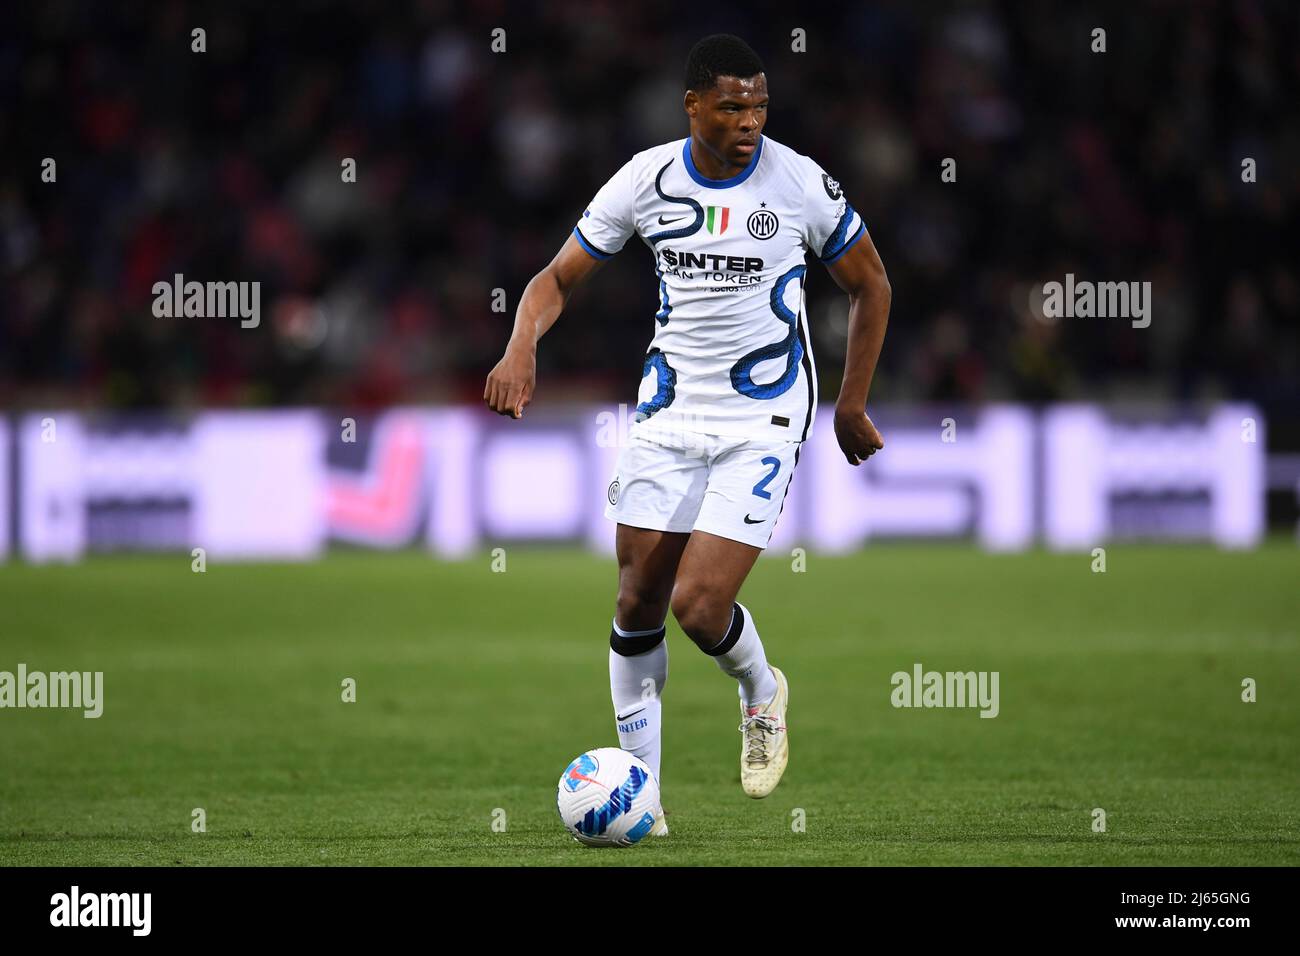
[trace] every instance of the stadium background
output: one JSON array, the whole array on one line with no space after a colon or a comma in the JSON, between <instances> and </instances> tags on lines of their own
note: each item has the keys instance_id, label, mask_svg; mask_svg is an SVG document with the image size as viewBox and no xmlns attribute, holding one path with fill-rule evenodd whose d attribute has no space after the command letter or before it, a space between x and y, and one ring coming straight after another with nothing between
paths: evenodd
<instances>
[{"instance_id":1,"label":"stadium background","mask_svg":"<svg viewBox=\"0 0 1300 956\"><path fill-rule=\"evenodd\" d=\"M1300 473L1300 283L1294 261L1300 242L1300 17L1289 3L1004 4L700 5L678 3L96 4L55 1L0 10L0 604L0 666L104 668L112 689L96 745L78 716L6 713L0 853L7 862L575 862L550 816L549 783L577 749L611 741L599 634L613 604L613 562L584 548L531 551L518 542L555 540L603 548L572 488L600 504L600 415L633 397L656 303L648 262L634 243L577 296L539 349L537 402L521 424L482 411L482 382L504 346L523 285L557 250L591 195L633 151L685 134L679 77L689 44L715 30L744 35L765 60L773 99L767 132L829 169L866 221L890 274L895 304L871 399L891 449L846 480L872 486L900 466L889 508L921 516L892 535L953 538L930 548L841 539L791 584L789 540L751 583L777 645L804 681L805 752L790 797L833 823L797 846L746 844L756 818L789 840L789 802L745 811L714 802L735 774L728 694L677 640L665 771L679 848L657 848L661 863L770 859L810 862L1295 862L1297 689L1294 571ZM888 673L912 664L1000 669L1021 698L996 721L924 721L886 705ZM1100 484L1105 532L1051 541L1049 484L1114 438L1129 423L1122 489ZM1031 287L1070 274L1097 281L1152 281L1151 327L1111 319L1040 320L1028 307ZM151 286L178 273L198 281L260 281L262 321L155 318ZM843 355L845 302L823 270L811 269L807 299L824 401L836 394ZM1064 551L990 557L980 522L1007 473L1034 531L1011 550L1047 543ZM1005 464L982 427L1011 414L1020 471L916 464L944 451L940 422L953 416L962 453ZM792 489L822 510L783 518L791 530L873 509L824 492L813 456ZM520 739L498 701L538 698L538 686L565 687L564 707L530 716L545 747ZM843 728L825 703L859 698L861 679L880 683L865 740ZM1090 443L1051 464L1049 419L1077 414ZM1088 842L1087 814L1102 799L1129 811L1105 851ZM215 804L221 840L190 843L189 807ZM1243 674L1267 680L1274 708L1257 714L1236 701ZM373 487L402 464L429 472L376 507ZM357 673L374 709L339 713L338 677ZM1234 531L1215 533L1215 502L1245 479ZM860 781L843 748L873 767L871 806L845 809ZM526 845L497 841L486 821L504 805ZM225 557L323 557L312 564L221 564ZM871 603L846 619L837 608L866 581ZM1090 546L1107 544L1107 575L1089 574ZM218 562L192 575L191 548L208 547ZM1236 422L1256 418L1260 444L1246 448ZM465 533L441 547L432 528L444 519ZM474 459L469 471L437 471L459 449ZM492 575L488 549L501 544L511 570ZM357 183L340 182L341 158L356 158ZM940 182L943 158L957 159L957 183ZM1107 53L1090 52L1095 26L1107 29ZM793 28L807 30L807 53L790 52ZM206 29L206 53L191 52L192 28ZM1241 181L1245 156L1257 161L1258 182ZM57 160L57 182L41 181L44 158Z\"/></svg>"},{"instance_id":2,"label":"stadium background","mask_svg":"<svg viewBox=\"0 0 1300 956\"><path fill-rule=\"evenodd\" d=\"M769 134L813 156L842 181L882 249L898 304L877 389L889 401L1238 398L1259 402L1274 420L1300 402L1297 202L1300 178L1294 7L1276 3L1151 3L1138 10L993 4L828 6L779 17L681 4L400 4L380 13L358 5L48 4L11 6L0 45L5 150L0 381L6 403L49 396L90 409L476 400L502 345L522 286L557 249L592 194L632 152L683 134L680 70L691 41L723 27L750 38L767 62L773 94ZM623 400L639 368L655 294L641 250L632 248L608 267L597 292L576 300L540 351L540 379L550 402L569 392ZM1154 281L1159 312L1149 331L1094 321L1047 326L1028 320L1025 287L1066 274ZM249 336L225 322L154 322L150 286L170 274L261 280L269 328ZM830 279L815 274L810 300L825 395L834 393L843 346ZM326 313L326 334L304 336L299 311L317 305ZM1104 23L1110 50L1098 55L1073 39ZM207 13L208 52L191 54L188 33ZM50 189L38 176L42 157L58 158L61 185ZM340 157L358 159L356 188L339 183ZM808 30L810 53L790 53L790 29ZM958 183L940 182L940 159L958 158ZM511 297L506 317L486 308L496 287ZM507 27L507 53L490 53L490 30ZM1240 181L1243 156L1258 160L1258 183Z\"/></svg>"}]
</instances>

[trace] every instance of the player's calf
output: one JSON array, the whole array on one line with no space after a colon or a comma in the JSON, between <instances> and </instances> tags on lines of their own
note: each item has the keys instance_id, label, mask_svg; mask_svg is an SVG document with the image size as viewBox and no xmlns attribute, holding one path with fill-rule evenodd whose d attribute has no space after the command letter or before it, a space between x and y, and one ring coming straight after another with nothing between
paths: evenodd
<instances>
[{"instance_id":1,"label":"player's calf","mask_svg":"<svg viewBox=\"0 0 1300 956\"><path fill-rule=\"evenodd\" d=\"M777 683L768 664L762 642L749 612L742 604L734 602L730 622L724 637L714 646L703 649L716 660L720 669L737 680L742 704L747 708L757 707L771 700L777 692Z\"/></svg>"}]
</instances>

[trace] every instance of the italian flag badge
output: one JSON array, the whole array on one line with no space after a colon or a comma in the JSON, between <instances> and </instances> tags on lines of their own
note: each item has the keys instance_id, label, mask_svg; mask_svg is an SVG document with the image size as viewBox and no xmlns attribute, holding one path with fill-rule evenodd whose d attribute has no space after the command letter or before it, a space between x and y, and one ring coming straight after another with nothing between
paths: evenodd
<instances>
[{"instance_id":1,"label":"italian flag badge","mask_svg":"<svg viewBox=\"0 0 1300 956\"><path fill-rule=\"evenodd\" d=\"M729 221L729 207L707 206L705 212L705 228L711 235L721 235L726 232Z\"/></svg>"}]
</instances>

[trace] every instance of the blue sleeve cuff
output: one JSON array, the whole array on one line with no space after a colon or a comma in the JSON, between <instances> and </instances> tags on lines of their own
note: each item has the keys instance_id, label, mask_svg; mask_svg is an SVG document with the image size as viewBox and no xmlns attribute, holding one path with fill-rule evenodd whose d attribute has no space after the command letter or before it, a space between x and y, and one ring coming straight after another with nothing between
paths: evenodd
<instances>
[{"instance_id":1,"label":"blue sleeve cuff","mask_svg":"<svg viewBox=\"0 0 1300 956\"><path fill-rule=\"evenodd\" d=\"M832 264L845 254L848 250L860 240L865 233L865 222L860 222L858 229L852 237L840 247L840 249L831 256L820 260L827 265Z\"/></svg>"},{"instance_id":2,"label":"blue sleeve cuff","mask_svg":"<svg viewBox=\"0 0 1300 956\"><path fill-rule=\"evenodd\" d=\"M589 242L581 232L579 228L575 226L573 232L583 249L590 255L599 260L604 260L609 258L614 254L604 252L598 249Z\"/></svg>"}]
</instances>

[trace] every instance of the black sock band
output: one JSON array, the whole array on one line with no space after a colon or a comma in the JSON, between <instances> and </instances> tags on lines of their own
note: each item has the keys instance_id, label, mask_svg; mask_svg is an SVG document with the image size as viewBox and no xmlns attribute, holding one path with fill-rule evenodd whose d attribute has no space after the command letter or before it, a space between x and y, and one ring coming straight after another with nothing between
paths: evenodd
<instances>
[{"instance_id":1,"label":"black sock band","mask_svg":"<svg viewBox=\"0 0 1300 956\"><path fill-rule=\"evenodd\" d=\"M650 651L663 641L666 635L666 625L662 625L659 629L652 633L638 636L626 637L620 635L611 627L610 646L613 651L623 656L634 656Z\"/></svg>"},{"instance_id":2,"label":"black sock band","mask_svg":"<svg viewBox=\"0 0 1300 956\"><path fill-rule=\"evenodd\" d=\"M738 641L744 627L744 613L739 604L734 604L732 621L726 635L718 645L704 652L711 656L720 656L730 651Z\"/></svg>"}]
</instances>

